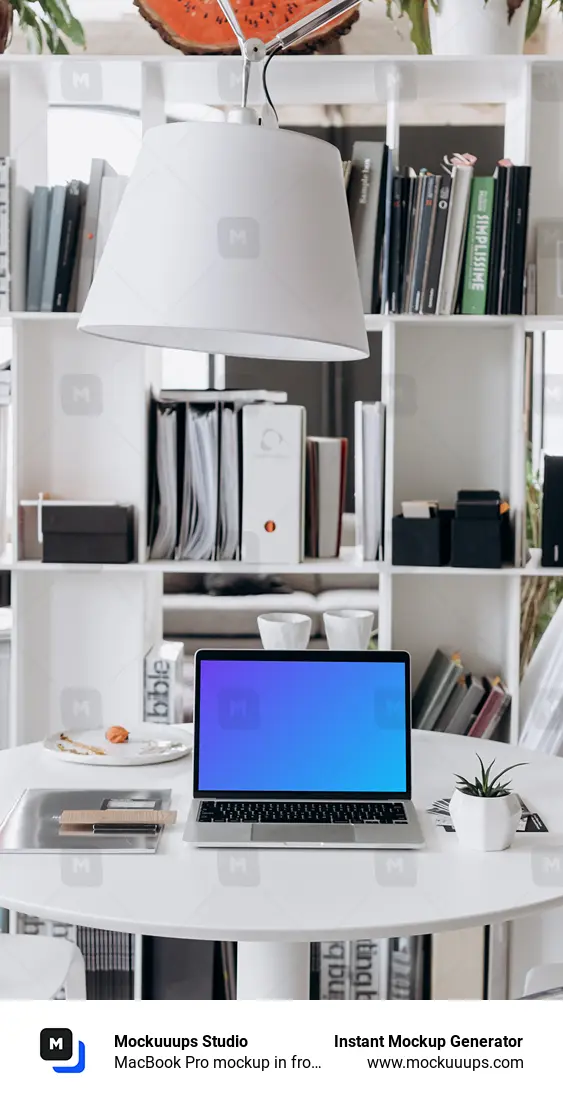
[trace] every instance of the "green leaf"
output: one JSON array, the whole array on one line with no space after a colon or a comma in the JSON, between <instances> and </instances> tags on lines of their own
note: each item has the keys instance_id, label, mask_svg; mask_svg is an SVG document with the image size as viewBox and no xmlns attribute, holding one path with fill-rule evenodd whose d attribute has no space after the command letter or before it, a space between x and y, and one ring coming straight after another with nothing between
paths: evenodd
<instances>
[{"instance_id":1,"label":"green leaf","mask_svg":"<svg viewBox=\"0 0 563 1100\"><path fill-rule=\"evenodd\" d=\"M530 0L530 5L527 19L526 32L526 38L528 38L536 31L542 12L542 0Z\"/></svg>"},{"instance_id":2,"label":"green leaf","mask_svg":"<svg viewBox=\"0 0 563 1100\"><path fill-rule=\"evenodd\" d=\"M61 34L66 36L75 44L81 46L85 46L85 38L83 29L81 24L73 15L67 3L63 3L62 0L41 0L41 4L45 12L52 20L54 24ZM64 52L68 52L65 48Z\"/></svg>"}]
</instances>

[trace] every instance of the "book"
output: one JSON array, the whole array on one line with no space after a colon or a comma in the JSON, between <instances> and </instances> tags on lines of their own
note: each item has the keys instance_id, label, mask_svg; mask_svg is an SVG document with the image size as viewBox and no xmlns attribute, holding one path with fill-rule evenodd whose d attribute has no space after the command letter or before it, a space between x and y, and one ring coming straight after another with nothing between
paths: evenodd
<instances>
[{"instance_id":1,"label":"book","mask_svg":"<svg viewBox=\"0 0 563 1100\"><path fill-rule=\"evenodd\" d=\"M430 253L427 278L425 284L423 293L422 312L426 314L436 314L438 292L447 222L451 189L451 179L449 175L441 176L438 194L434 230Z\"/></svg>"},{"instance_id":2,"label":"book","mask_svg":"<svg viewBox=\"0 0 563 1100\"><path fill-rule=\"evenodd\" d=\"M55 296L55 290L61 245L66 198L66 186L58 185L53 188L52 194L48 234L47 239L41 298L41 312L53 312Z\"/></svg>"},{"instance_id":3,"label":"book","mask_svg":"<svg viewBox=\"0 0 563 1100\"><path fill-rule=\"evenodd\" d=\"M498 677L491 681L486 701L468 730L468 737L491 738L512 701L504 685Z\"/></svg>"},{"instance_id":4,"label":"book","mask_svg":"<svg viewBox=\"0 0 563 1100\"><path fill-rule=\"evenodd\" d=\"M506 313L513 315L521 315L524 310L524 303L527 239L531 169L527 166L517 166L514 170L514 185L511 212L507 262L508 274L504 304Z\"/></svg>"},{"instance_id":5,"label":"book","mask_svg":"<svg viewBox=\"0 0 563 1100\"><path fill-rule=\"evenodd\" d=\"M307 556L328 559L338 557L340 550L343 510L346 480L347 438L334 438L308 437L306 441L306 501L305 524L305 552Z\"/></svg>"},{"instance_id":6,"label":"book","mask_svg":"<svg viewBox=\"0 0 563 1100\"><path fill-rule=\"evenodd\" d=\"M413 727L419 729L433 730L435 722L446 704L453 689L463 670L459 654L455 653L451 656L447 656L442 650L438 649L424 673L414 694L412 703Z\"/></svg>"},{"instance_id":7,"label":"book","mask_svg":"<svg viewBox=\"0 0 563 1100\"><path fill-rule=\"evenodd\" d=\"M95 274L108 239L128 180L126 176L104 174L102 179L95 248L94 269Z\"/></svg>"},{"instance_id":8,"label":"book","mask_svg":"<svg viewBox=\"0 0 563 1100\"><path fill-rule=\"evenodd\" d=\"M151 649L144 659L144 700L143 721L153 723L171 724L183 722L183 678L184 642L163 641Z\"/></svg>"},{"instance_id":9,"label":"book","mask_svg":"<svg viewBox=\"0 0 563 1100\"><path fill-rule=\"evenodd\" d=\"M41 308L41 300L49 224L51 191L49 187L40 186L35 188L33 197L29 241L27 279L26 310L32 312L39 312Z\"/></svg>"},{"instance_id":10,"label":"book","mask_svg":"<svg viewBox=\"0 0 563 1100\"><path fill-rule=\"evenodd\" d=\"M257 390L220 390L216 389L196 390L176 390L162 389L159 394L159 399L177 402L190 402L203 404L212 403L234 403L239 404L263 402L278 403L287 403L287 393L279 391Z\"/></svg>"},{"instance_id":11,"label":"book","mask_svg":"<svg viewBox=\"0 0 563 1100\"><path fill-rule=\"evenodd\" d=\"M74 180L67 186L65 201L59 253L54 292L53 311L58 312L67 312L73 271L76 257L81 211L85 198L85 184L78 180Z\"/></svg>"},{"instance_id":12,"label":"book","mask_svg":"<svg viewBox=\"0 0 563 1100\"><path fill-rule=\"evenodd\" d=\"M440 180L439 176L429 174L426 178L426 182L420 218L420 225L415 264L412 294L412 312L421 313L425 281L427 276L436 212L436 202Z\"/></svg>"},{"instance_id":13,"label":"book","mask_svg":"<svg viewBox=\"0 0 563 1100\"><path fill-rule=\"evenodd\" d=\"M262 564L281 563L299 563L303 559L304 539L305 456L306 409L298 405L250 404L242 408L242 561Z\"/></svg>"},{"instance_id":14,"label":"book","mask_svg":"<svg viewBox=\"0 0 563 1100\"><path fill-rule=\"evenodd\" d=\"M436 731L448 732L461 735L466 734L486 697L487 688L485 679L468 674L459 679L449 699L439 717L434 727Z\"/></svg>"},{"instance_id":15,"label":"book","mask_svg":"<svg viewBox=\"0 0 563 1100\"><path fill-rule=\"evenodd\" d=\"M400 176L395 176L393 180L391 224L389 287L389 312L394 315L400 312L401 277L402 275L401 254L404 218L403 211L403 195L405 180Z\"/></svg>"},{"instance_id":16,"label":"book","mask_svg":"<svg viewBox=\"0 0 563 1100\"><path fill-rule=\"evenodd\" d=\"M363 307L366 314L371 312L373 295L378 214L380 207L380 194L385 148L383 142L354 142L352 156L352 166L348 188L348 201Z\"/></svg>"},{"instance_id":17,"label":"book","mask_svg":"<svg viewBox=\"0 0 563 1100\"><path fill-rule=\"evenodd\" d=\"M362 547L363 560L375 562L381 555L383 543L384 481L385 457L385 406L380 402L356 402L354 408L355 423L354 434L355 459L354 464L355 486L355 510L356 544Z\"/></svg>"},{"instance_id":18,"label":"book","mask_svg":"<svg viewBox=\"0 0 563 1100\"><path fill-rule=\"evenodd\" d=\"M455 164L452 173L452 181L438 294L437 314L449 315L454 312L457 299L464 251L473 168L470 164Z\"/></svg>"},{"instance_id":19,"label":"book","mask_svg":"<svg viewBox=\"0 0 563 1100\"><path fill-rule=\"evenodd\" d=\"M499 210L500 225L499 268L498 283L496 289L496 307L493 312L500 315L507 311L507 298L509 251L511 208L513 201L514 173L514 166L510 164L506 168L506 180L502 210Z\"/></svg>"},{"instance_id":20,"label":"book","mask_svg":"<svg viewBox=\"0 0 563 1100\"><path fill-rule=\"evenodd\" d=\"M6 157L0 157L0 315L4 316L9 314L11 307L11 160Z\"/></svg>"},{"instance_id":21,"label":"book","mask_svg":"<svg viewBox=\"0 0 563 1100\"><path fill-rule=\"evenodd\" d=\"M412 313L412 290L415 264L418 242L421 210L426 183L426 175L420 175L412 181L410 197L410 211L405 252L403 280L402 313Z\"/></svg>"},{"instance_id":22,"label":"book","mask_svg":"<svg viewBox=\"0 0 563 1100\"><path fill-rule=\"evenodd\" d=\"M372 310L374 314L387 312L389 304L389 285L390 263L391 231L393 184L393 160L392 151L385 145L381 174L380 190L376 228L374 274L374 282L372 302Z\"/></svg>"},{"instance_id":23,"label":"book","mask_svg":"<svg viewBox=\"0 0 563 1100\"><path fill-rule=\"evenodd\" d=\"M502 234L502 227L507 174L507 167L503 164L498 164L495 170L493 178L495 183L491 230L491 239L489 273L487 293L486 313L492 315L496 314L498 306L498 283L500 271L500 258Z\"/></svg>"},{"instance_id":24,"label":"book","mask_svg":"<svg viewBox=\"0 0 563 1100\"><path fill-rule=\"evenodd\" d=\"M84 219L81 234L81 242L78 269L78 281L76 305L77 312L82 312L86 301L93 278L95 265L96 249L102 182L105 177L111 177L116 175L112 167L103 159L95 158L92 163L84 214Z\"/></svg>"},{"instance_id":25,"label":"book","mask_svg":"<svg viewBox=\"0 0 563 1100\"><path fill-rule=\"evenodd\" d=\"M484 315L486 311L493 209L495 182L492 177L484 178L473 178L471 193L471 200L467 240L467 248L462 305L462 313L472 315Z\"/></svg>"},{"instance_id":26,"label":"book","mask_svg":"<svg viewBox=\"0 0 563 1100\"><path fill-rule=\"evenodd\" d=\"M536 233L536 307L538 315L553 316L563 315L563 219L542 219L537 222Z\"/></svg>"}]
</instances>

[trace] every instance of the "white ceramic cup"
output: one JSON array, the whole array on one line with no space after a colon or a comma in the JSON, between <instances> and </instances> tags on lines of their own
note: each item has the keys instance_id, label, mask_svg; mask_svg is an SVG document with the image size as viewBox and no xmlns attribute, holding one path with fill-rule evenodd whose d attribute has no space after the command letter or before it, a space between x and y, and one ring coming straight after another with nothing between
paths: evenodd
<instances>
[{"instance_id":1,"label":"white ceramic cup","mask_svg":"<svg viewBox=\"0 0 563 1100\"><path fill-rule=\"evenodd\" d=\"M259 615L257 620L264 650L306 650L308 645L311 631L312 622L309 616L296 613L279 613L275 612Z\"/></svg>"},{"instance_id":2,"label":"white ceramic cup","mask_svg":"<svg viewBox=\"0 0 563 1100\"><path fill-rule=\"evenodd\" d=\"M323 616L326 636L330 650L367 650L373 629L374 617L373 612L357 610L327 611Z\"/></svg>"}]
</instances>

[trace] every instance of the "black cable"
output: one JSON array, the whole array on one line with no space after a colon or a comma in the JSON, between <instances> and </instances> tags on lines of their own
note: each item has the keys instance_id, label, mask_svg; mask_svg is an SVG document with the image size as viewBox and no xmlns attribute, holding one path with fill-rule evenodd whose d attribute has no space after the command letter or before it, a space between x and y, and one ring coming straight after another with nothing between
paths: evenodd
<instances>
[{"instance_id":1,"label":"black cable","mask_svg":"<svg viewBox=\"0 0 563 1100\"><path fill-rule=\"evenodd\" d=\"M262 70L262 78L263 90L266 100L274 114L276 121L279 121L277 112L268 90L267 83L267 70L270 63L276 55L284 49L283 45L280 45L274 49L267 59Z\"/></svg>"}]
</instances>

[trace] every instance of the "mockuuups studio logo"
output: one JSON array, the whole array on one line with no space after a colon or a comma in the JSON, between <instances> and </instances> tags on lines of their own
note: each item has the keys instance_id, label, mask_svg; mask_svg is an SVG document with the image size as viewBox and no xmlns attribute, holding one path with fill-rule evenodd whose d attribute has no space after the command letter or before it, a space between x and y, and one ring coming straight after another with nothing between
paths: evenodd
<instances>
[{"instance_id":1,"label":"mockuuups studio logo","mask_svg":"<svg viewBox=\"0 0 563 1100\"><path fill-rule=\"evenodd\" d=\"M71 730L85 730L99 727L103 724L102 711L102 700L100 692L96 689L76 687L78 688L66 688L61 691L60 702L61 718L64 728Z\"/></svg>"},{"instance_id":2,"label":"mockuuups studio logo","mask_svg":"<svg viewBox=\"0 0 563 1100\"><path fill-rule=\"evenodd\" d=\"M380 886L400 888L415 887L417 880L417 872L416 857L414 853L404 852L377 852L375 856L375 873L376 881Z\"/></svg>"},{"instance_id":3,"label":"mockuuups studio logo","mask_svg":"<svg viewBox=\"0 0 563 1100\"><path fill-rule=\"evenodd\" d=\"M71 103L90 103L103 101L103 76L102 65L95 61L85 61L61 65L61 91L63 99Z\"/></svg>"},{"instance_id":4,"label":"mockuuups studio logo","mask_svg":"<svg viewBox=\"0 0 563 1100\"><path fill-rule=\"evenodd\" d=\"M221 218L218 223L218 247L220 255L226 259L258 259L260 239L258 222L254 219L247 217Z\"/></svg>"},{"instance_id":5,"label":"mockuuups studio logo","mask_svg":"<svg viewBox=\"0 0 563 1100\"><path fill-rule=\"evenodd\" d=\"M40 1056L43 1061L54 1063L63 1063L51 1066L56 1073L82 1073L85 1069L85 1046L82 1041L78 1041L77 1048L76 1061L72 1064L67 1064L72 1060L74 1043L72 1030L66 1028L44 1028L40 1033Z\"/></svg>"},{"instance_id":6,"label":"mockuuups studio logo","mask_svg":"<svg viewBox=\"0 0 563 1100\"><path fill-rule=\"evenodd\" d=\"M98 417L103 414L103 391L101 378L93 374L70 374L62 376L60 383L60 394L62 410L67 416Z\"/></svg>"},{"instance_id":7,"label":"mockuuups studio logo","mask_svg":"<svg viewBox=\"0 0 563 1100\"><path fill-rule=\"evenodd\" d=\"M227 887L257 887L260 883L260 876L258 852L254 851L230 850L226 849L218 852L218 875L221 885Z\"/></svg>"},{"instance_id":8,"label":"mockuuups studio logo","mask_svg":"<svg viewBox=\"0 0 563 1100\"><path fill-rule=\"evenodd\" d=\"M407 417L415 416L418 410L418 397L416 380L413 376L399 373L395 375L393 383L394 391L393 395L396 415Z\"/></svg>"},{"instance_id":9,"label":"mockuuups studio logo","mask_svg":"<svg viewBox=\"0 0 563 1100\"><path fill-rule=\"evenodd\" d=\"M103 877L102 856L98 853L62 853L61 858L61 881L65 886L79 888L98 888L102 885Z\"/></svg>"},{"instance_id":10,"label":"mockuuups studio logo","mask_svg":"<svg viewBox=\"0 0 563 1100\"><path fill-rule=\"evenodd\" d=\"M218 92L220 100L228 104L236 104L240 103L242 91L242 83L243 67L239 58L236 57L232 58L222 58L217 61L217 72Z\"/></svg>"},{"instance_id":11,"label":"mockuuups studio logo","mask_svg":"<svg viewBox=\"0 0 563 1100\"><path fill-rule=\"evenodd\" d=\"M532 853L532 874L534 885L541 887L559 887L563 886L563 851L556 849L546 849L542 851L537 851Z\"/></svg>"},{"instance_id":12,"label":"mockuuups studio logo","mask_svg":"<svg viewBox=\"0 0 563 1100\"><path fill-rule=\"evenodd\" d=\"M234 688L220 690L218 697L219 722L222 729L229 730L254 730L260 728L260 706L258 694L254 689Z\"/></svg>"}]
</instances>

